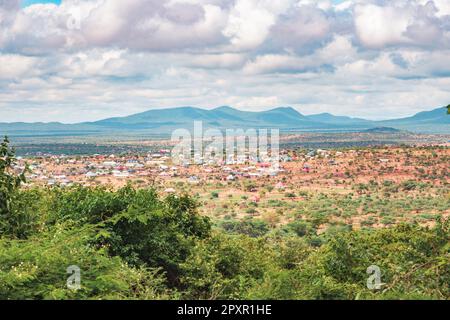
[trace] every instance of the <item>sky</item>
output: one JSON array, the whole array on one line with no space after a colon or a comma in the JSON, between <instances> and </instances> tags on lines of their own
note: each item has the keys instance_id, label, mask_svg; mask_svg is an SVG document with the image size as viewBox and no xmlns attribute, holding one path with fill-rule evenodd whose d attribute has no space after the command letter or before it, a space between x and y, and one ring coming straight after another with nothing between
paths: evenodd
<instances>
[{"instance_id":1,"label":"sky","mask_svg":"<svg viewBox=\"0 0 450 320\"><path fill-rule=\"evenodd\" d=\"M259 111L281 106L291 106L304 114L328 113L375 119L397 118L450 104L450 0L277 0L63 0L59 1L17 0L0 0L0 122L46 122L55 121L70 123L127 115L151 109L185 106L196 106L209 109L226 105L244 110Z\"/></svg>"},{"instance_id":2,"label":"sky","mask_svg":"<svg viewBox=\"0 0 450 320\"><path fill-rule=\"evenodd\" d=\"M57 4L57 5L61 4L61 0L22 0L21 5L23 7L27 7L36 4L49 4L47 3L53 4Z\"/></svg>"}]
</instances>

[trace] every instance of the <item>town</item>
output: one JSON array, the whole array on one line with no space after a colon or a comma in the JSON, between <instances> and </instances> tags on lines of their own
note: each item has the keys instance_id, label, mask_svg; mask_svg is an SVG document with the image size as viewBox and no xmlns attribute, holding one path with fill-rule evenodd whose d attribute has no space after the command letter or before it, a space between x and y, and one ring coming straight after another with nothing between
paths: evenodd
<instances>
[{"instance_id":1,"label":"town","mask_svg":"<svg viewBox=\"0 0 450 320\"><path fill-rule=\"evenodd\" d=\"M450 210L448 189L449 175L448 167L450 150L446 144L438 146L392 146L352 149L282 149L280 153L280 164L275 167L270 163L233 163L173 164L170 149L160 149L144 154L73 156L59 155L45 155L19 159L17 170L23 170L28 164L27 186L66 187L77 185L88 187L100 186L117 189L129 184L139 188L155 188L161 195L185 193L195 195L202 205L200 209L201 213L222 221L262 221L270 228L289 224L302 219L310 222L320 234L332 226L344 224L356 229L366 226L381 227L403 221L417 221L426 225L433 224L436 215L449 216ZM378 199L380 206L367 205L371 194L386 198L398 206L391 212L387 212L382 200ZM407 207L400 204L411 202L411 196L422 199L417 208L412 202Z\"/></svg>"}]
</instances>

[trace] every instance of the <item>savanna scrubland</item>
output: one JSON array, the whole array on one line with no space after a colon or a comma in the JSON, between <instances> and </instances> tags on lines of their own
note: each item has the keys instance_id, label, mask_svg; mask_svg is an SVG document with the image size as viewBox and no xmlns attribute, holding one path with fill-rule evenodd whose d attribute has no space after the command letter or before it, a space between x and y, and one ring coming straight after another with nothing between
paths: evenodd
<instances>
[{"instance_id":1,"label":"savanna scrubland","mask_svg":"<svg viewBox=\"0 0 450 320\"><path fill-rule=\"evenodd\" d=\"M403 208L419 204L429 206L434 197L425 196L421 203L420 194L400 200L385 194L427 188L418 182L377 184L371 183L354 185L354 195L299 195L312 201L303 201L286 223L257 218L258 204L244 210L247 216L239 218L228 215L215 217L200 214L202 203L197 196L187 193L164 195L152 188L138 188L130 184L117 190L104 186L91 187L75 186L66 188L52 187L23 188L26 173L18 174L11 169L17 160L6 139L0 147L0 299L450 299L450 223L443 213L448 209L448 183L439 188L440 207L433 214L431 224L421 224L419 220L391 217L385 208ZM339 216L356 215L360 206L365 206L385 219L383 227L373 227L373 222L364 222L358 230L343 222L330 223L326 230L320 230L323 224L330 221L330 210ZM377 265L382 271L382 286L378 291L367 288L367 267ZM81 290L70 290L67 286L67 268L73 264L81 268ZM272 213L282 216L286 203L280 200L269 205L281 209ZM211 193L211 199L221 198L219 193ZM294 198L297 194L285 194L284 198Z\"/></svg>"}]
</instances>

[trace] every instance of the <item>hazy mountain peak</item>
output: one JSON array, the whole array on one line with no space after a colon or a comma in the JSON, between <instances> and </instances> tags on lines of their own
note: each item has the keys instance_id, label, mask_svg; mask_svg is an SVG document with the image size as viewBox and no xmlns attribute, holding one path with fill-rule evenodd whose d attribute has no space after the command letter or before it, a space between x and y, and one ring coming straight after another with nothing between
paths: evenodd
<instances>
[{"instance_id":1,"label":"hazy mountain peak","mask_svg":"<svg viewBox=\"0 0 450 320\"><path fill-rule=\"evenodd\" d=\"M237 109L235 109L229 106L220 106L212 110L215 111L237 111Z\"/></svg>"},{"instance_id":2,"label":"hazy mountain peak","mask_svg":"<svg viewBox=\"0 0 450 320\"><path fill-rule=\"evenodd\" d=\"M278 107L274 109L269 110L266 112L273 112L271 113L277 112L275 113L280 113L293 117L291 116L298 117L304 118L304 115L302 114L294 108L289 106L285 106L287 107Z\"/></svg>"},{"instance_id":3,"label":"hazy mountain peak","mask_svg":"<svg viewBox=\"0 0 450 320\"><path fill-rule=\"evenodd\" d=\"M230 128L276 128L285 130L304 131L312 130L317 131L325 130L352 131L369 129L386 132L397 129L428 133L450 133L450 117L447 113L447 108L441 107L434 110L422 112L407 118L384 121L373 121L343 116L335 116L329 113L323 113L316 115L304 116L292 107L280 107L266 111L243 111L227 106L223 106L210 110L189 106L184 107L161 109L154 109L124 117L110 118L95 122L73 124L51 123L0 123L0 135L38 135L44 133L50 135L84 135L95 132L111 133L118 134L133 132L149 132L161 134L167 134L178 128L191 128L194 121L201 121L205 123L205 127ZM380 127L389 127L389 129L384 128L380 130Z\"/></svg>"}]
</instances>

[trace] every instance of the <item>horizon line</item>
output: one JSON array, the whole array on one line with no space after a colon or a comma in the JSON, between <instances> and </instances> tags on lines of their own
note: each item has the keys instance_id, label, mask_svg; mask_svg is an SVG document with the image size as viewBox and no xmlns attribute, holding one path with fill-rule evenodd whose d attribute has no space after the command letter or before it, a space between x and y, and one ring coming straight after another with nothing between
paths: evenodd
<instances>
[{"instance_id":1,"label":"horizon line","mask_svg":"<svg viewBox=\"0 0 450 320\"><path fill-rule=\"evenodd\" d=\"M443 106L417 112L410 115L400 117L375 120L372 120L361 117L348 115L338 115L328 112L321 112L321 113L305 115L294 107L292 106L285 106L271 107L270 109L258 111L252 110L247 110L240 108L226 105L218 106L210 108L206 107L190 106L187 105L185 106L165 107L150 109L121 116L113 116L101 118L97 120L76 122L64 122L54 121L42 122L44 121L32 122L17 121L11 122L0 122L2 124L17 124L21 123L26 124L61 124L68 125L85 124L89 124L104 120L118 118L123 118L131 116L140 114L151 111L164 110L178 109L189 108L198 109L206 111L213 111L222 108L228 108L239 111L253 113L259 113L272 111L280 109L293 109L301 115L307 117L315 116L320 115L331 115L335 117L347 117L353 119L358 119L367 121L378 122L402 119L412 117L422 112L429 112L441 108L448 108Z\"/></svg>"}]
</instances>

